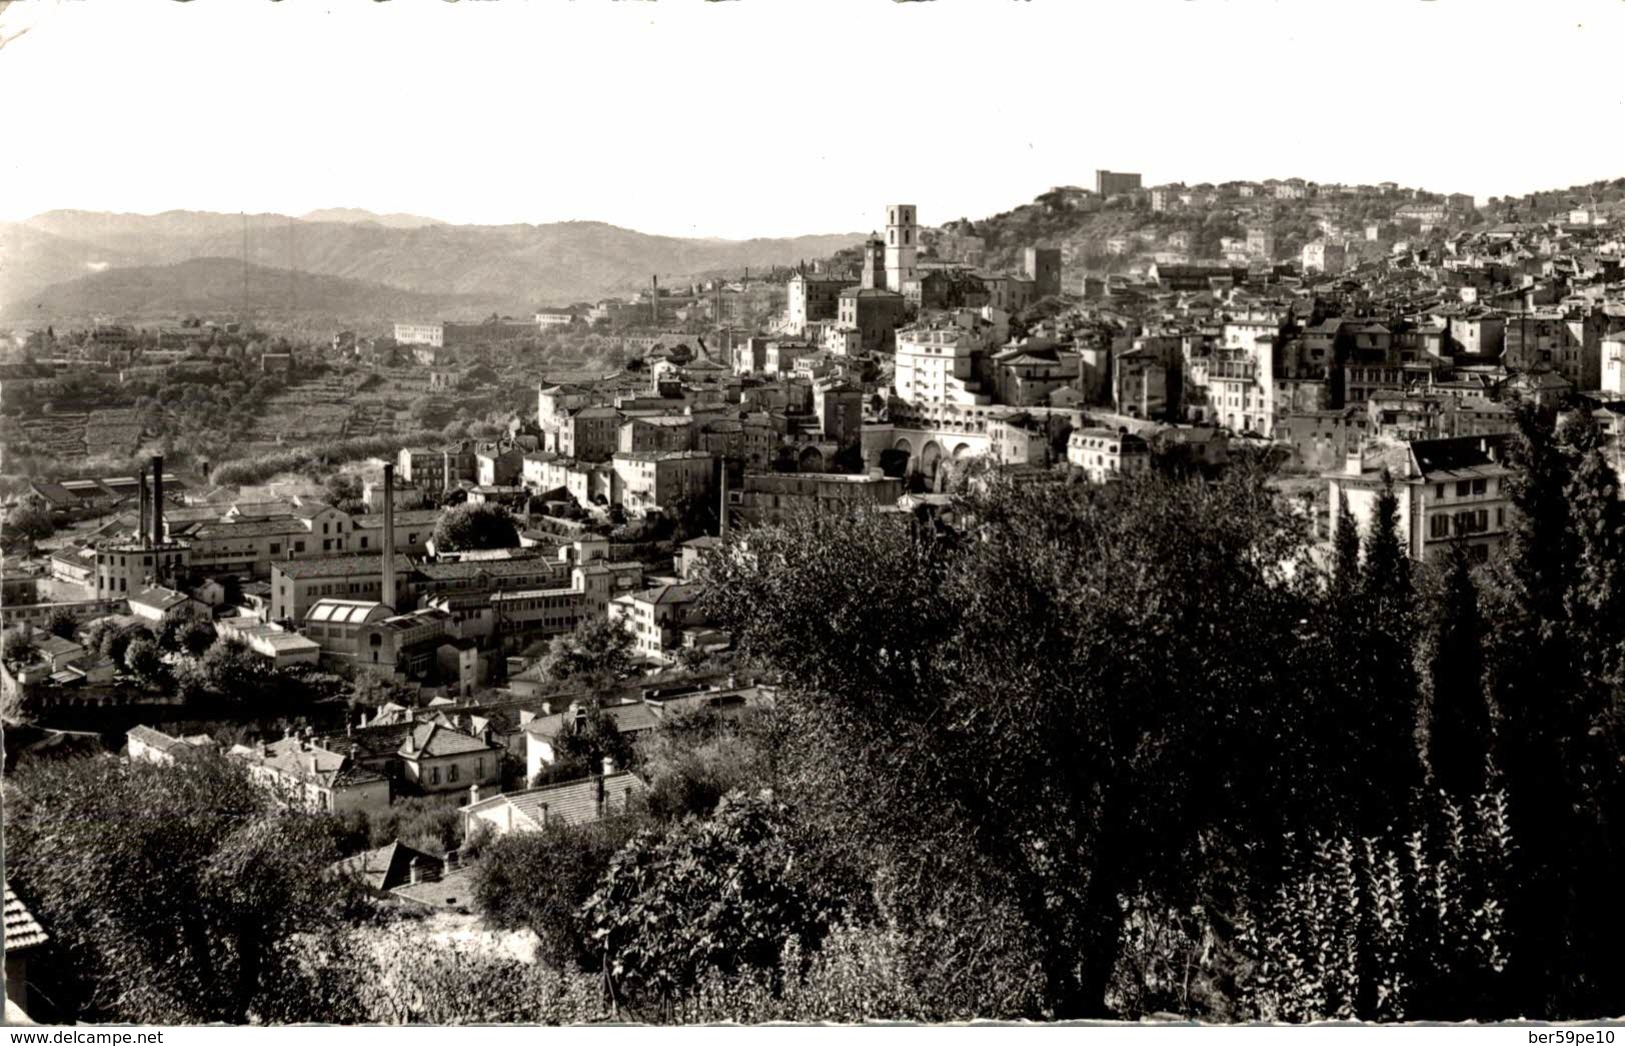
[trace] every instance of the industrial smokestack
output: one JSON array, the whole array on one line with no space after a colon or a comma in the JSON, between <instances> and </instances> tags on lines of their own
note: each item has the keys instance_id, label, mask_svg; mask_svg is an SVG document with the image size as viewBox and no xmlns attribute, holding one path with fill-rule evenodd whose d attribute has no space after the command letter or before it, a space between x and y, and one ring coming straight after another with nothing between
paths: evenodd
<instances>
[{"instance_id":1,"label":"industrial smokestack","mask_svg":"<svg viewBox=\"0 0 1625 1046\"><path fill-rule=\"evenodd\" d=\"M138 496L139 516L137 535L139 540L144 544L149 540L150 533L149 518L150 507L149 503L148 472L147 468L141 468L139 476L139 492Z\"/></svg>"},{"instance_id":2,"label":"industrial smokestack","mask_svg":"<svg viewBox=\"0 0 1625 1046\"><path fill-rule=\"evenodd\" d=\"M163 456L154 454L152 461L153 482L151 512L151 541L154 546L162 545L164 540L162 500L163 492Z\"/></svg>"},{"instance_id":3,"label":"industrial smokestack","mask_svg":"<svg viewBox=\"0 0 1625 1046\"><path fill-rule=\"evenodd\" d=\"M721 464L720 498L719 517L719 537L724 541L728 538L729 519L728 496L728 464L725 457Z\"/></svg>"},{"instance_id":4,"label":"industrial smokestack","mask_svg":"<svg viewBox=\"0 0 1625 1046\"><path fill-rule=\"evenodd\" d=\"M393 612L396 608L396 580L394 566L394 547L395 539L393 506L394 464L385 464L383 468L383 505L382 600Z\"/></svg>"},{"instance_id":5,"label":"industrial smokestack","mask_svg":"<svg viewBox=\"0 0 1625 1046\"><path fill-rule=\"evenodd\" d=\"M651 289L652 325L658 329L660 312L659 305L659 298L658 279L657 275L651 275Z\"/></svg>"}]
</instances>

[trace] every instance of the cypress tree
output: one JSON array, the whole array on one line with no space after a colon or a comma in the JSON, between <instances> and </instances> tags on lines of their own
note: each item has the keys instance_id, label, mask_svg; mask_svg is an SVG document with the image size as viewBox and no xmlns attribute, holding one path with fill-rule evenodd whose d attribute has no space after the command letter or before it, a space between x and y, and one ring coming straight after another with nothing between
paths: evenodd
<instances>
[{"instance_id":1,"label":"cypress tree","mask_svg":"<svg viewBox=\"0 0 1625 1046\"><path fill-rule=\"evenodd\" d=\"M1404 823L1410 791L1421 783L1421 764L1416 738L1419 716L1417 680L1414 664L1415 630L1411 565L1399 532L1398 500L1391 475L1384 471L1384 488L1377 497L1365 547L1361 577L1362 609L1368 621L1361 631L1364 668L1356 680L1362 690L1364 777L1365 802L1359 820L1362 832L1375 832Z\"/></svg>"},{"instance_id":2,"label":"cypress tree","mask_svg":"<svg viewBox=\"0 0 1625 1046\"><path fill-rule=\"evenodd\" d=\"M1409 607L1413 591L1409 561L1398 528L1398 502L1391 474L1385 470L1383 477L1384 486L1375 503L1371 528L1367 536L1362 577L1365 593L1377 606L1373 608L1383 613L1397 612Z\"/></svg>"},{"instance_id":3,"label":"cypress tree","mask_svg":"<svg viewBox=\"0 0 1625 1046\"><path fill-rule=\"evenodd\" d=\"M1427 760L1434 784L1460 806L1484 791L1491 730L1491 720L1484 687L1483 623L1466 543L1458 538L1451 548L1442 588L1434 608L1428 672L1429 696L1426 736Z\"/></svg>"},{"instance_id":4,"label":"cypress tree","mask_svg":"<svg viewBox=\"0 0 1625 1046\"><path fill-rule=\"evenodd\" d=\"M1333 579L1336 585L1345 589L1351 589L1358 584L1360 547L1360 540L1355 522L1349 507L1346 493L1340 490L1338 508L1333 537Z\"/></svg>"},{"instance_id":5,"label":"cypress tree","mask_svg":"<svg viewBox=\"0 0 1625 1046\"><path fill-rule=\"evenodd\" d=\"M1617 862L1623 849L1617 825L1611 825L1608 792L1621 773L1617 754L1610 755L1607 709L1618 698L1599 671L1607 634L1619 626L1600 616L1613 602L1619 565L1618 506L1609 504L1610 471L1596 453L1600 437L1590 416L1577 416L1559 430L1535 410L1521 407L1510 457L1519 470L1507 481L1514 509L1506 555L1499 574L1498 613L1491 626L1491 690L1498 716L1494 762L1505 775L1512 824L1521 857L1510 885L1508 925L1512 938L1509 991L1503 995L1513 1012L1561 1019L1599 1012L1615 1012L1625 999L1625 965L1618 957L1617 940L1625 930L1625 909L1617 882Z\"/></svg>"}]
</instances>

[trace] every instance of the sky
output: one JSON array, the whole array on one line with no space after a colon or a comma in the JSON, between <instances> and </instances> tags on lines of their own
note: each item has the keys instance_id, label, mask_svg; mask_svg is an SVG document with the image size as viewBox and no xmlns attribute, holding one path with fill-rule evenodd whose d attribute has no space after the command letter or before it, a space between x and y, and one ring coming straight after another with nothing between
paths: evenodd
<instances>
[{"instance_id":1,"label":"sky","mask_svg":"<svg viewBox=\"0 0 1625 1046\"><path fill-rule=\"evenodd\" d=\"M1095 168L1143 172L1147 183L1297 176L1324 182L1386 181L1488 197L1625 176L1624 2L1617 0L1032 0L383 0L16 0L0 16L0 96L9 99L0 132L0 220L17 221L56 207L149 213L172 209L289 213L343 206L485 224L593 219L656 234L739 238L872 230L888 203L916 203L923 224L1004 212L1055 185L1092 185Z\"/></svg>"}]
</instances>

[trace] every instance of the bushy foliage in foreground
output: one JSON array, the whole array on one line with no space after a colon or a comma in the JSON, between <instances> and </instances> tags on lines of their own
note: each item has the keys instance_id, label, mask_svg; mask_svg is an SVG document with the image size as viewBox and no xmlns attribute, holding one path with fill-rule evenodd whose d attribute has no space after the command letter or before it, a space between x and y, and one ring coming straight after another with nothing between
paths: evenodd
<instances>
[{"instance_id":1,"label":"bushy foliage in foreground","mask_svg":"<svg viewBox=\"0 0 1625 1046\"><path fill-rule=\"evenodd\" d=\"M132 934L116 905L130 889L145 913L156 886L70 870L80 848L125 859L173 896L214 898L198 910L251 919L218 892L219 874L247 875L262 834L235 835L201 813L179 842L146 827L126 836L77 824L33 783L24 813L58 832L23 828L21 882L40 891L44 913L67 921L103 1013L188 1019L248 1012L263 1020L486 1021L1059 1018L1168 1014L1217 1020L1585 1018L1625 1011L1625 897L1617 887L1625 841L1625 511L1595 433L1582 421L1560 430L1523 414L1510 544L1488 567L1472 568L1465 548L1423 568L1405 557L1395 488L1384 489L1364 538L1343 515L1326 570L1308 556L1301 522L1247 463L1214 483L1150 475L1106 488L1007 486L994 479L959 498L957 530L902 515L828 511L737 534L707 566L706 610L783 683L773 703L748 715L676 717L639 745L637 764L650 783L643 807L596 826L488 844L475 896L491 924L537 931L541 962L423 934L383 947L342 919L313 924L286 862L271 862L253 897L288 898L256 959L280 987L273 1001L235 959L216 988L197 987L200 950L165 924L152 945L100 946L104 928ZM176 784L178 810L213 808ZM217 955L241 951L229 919ZM139 822L145 800L112 787Z\"/></svg>"}]
</instances>

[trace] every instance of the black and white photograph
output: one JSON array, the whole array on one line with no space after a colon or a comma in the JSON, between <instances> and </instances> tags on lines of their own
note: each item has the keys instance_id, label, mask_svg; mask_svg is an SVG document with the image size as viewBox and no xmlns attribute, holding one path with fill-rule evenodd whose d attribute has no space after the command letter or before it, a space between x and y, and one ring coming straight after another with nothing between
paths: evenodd
<instances>
[{"instance_id":1,"label":"black and white photograph","mask_svg":"<svg viewBox=\"0 0 1625 1046\"><path fill-rule=\"evenodd\" d=\"M398 1037L406 1026L551 1026L574 1039L711 1025L800 1025L1076 1027L1151 1036L1277 1026L1447 1036L1472 1027L1511 1043L1608 1046L1625 1019L1625 2L1595 0L0 0L0 787L7 1043L200 1044L240 1036Z\"/></svg>"}]
</instances>

